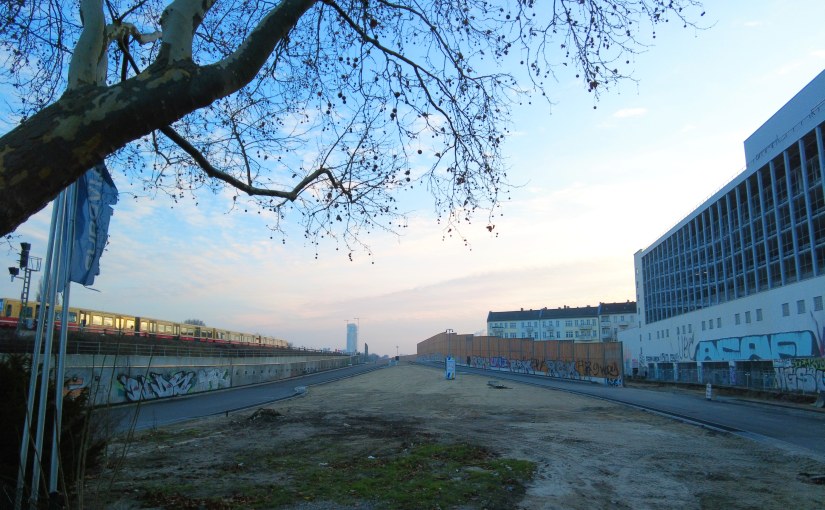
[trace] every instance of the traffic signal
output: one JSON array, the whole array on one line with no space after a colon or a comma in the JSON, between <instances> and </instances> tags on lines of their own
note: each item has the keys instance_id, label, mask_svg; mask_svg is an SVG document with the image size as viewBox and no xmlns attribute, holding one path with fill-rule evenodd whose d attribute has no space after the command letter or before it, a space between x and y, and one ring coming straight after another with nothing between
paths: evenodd
<instances>
[{"instance_id":1,"label":"traffic signal","mask_svg":"<svg viewBox=\"0 0 825 510\"><path fill-rule=\"evenodd\" d=\"M20 268L26 268L28 264L30 248L31 248L31 244L26 242L21 242L21 251L19 265Z\"/></svg>"}]
</instances>

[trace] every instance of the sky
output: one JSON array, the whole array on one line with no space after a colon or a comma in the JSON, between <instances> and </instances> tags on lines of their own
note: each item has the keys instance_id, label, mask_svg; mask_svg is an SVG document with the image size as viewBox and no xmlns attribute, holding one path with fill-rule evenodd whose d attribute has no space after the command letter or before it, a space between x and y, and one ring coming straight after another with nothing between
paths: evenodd
<instances>
[{"instance_id":1,"label":"sky","mask_svg":"<svg viewBox=\"0 0 825 510\"><path fill-rule=\"evenodd\" d=\"M359 351L390 355L415 353L417 343L448 329L461 333L485 334L487 312L635 301L633 253L647 247L745 168L743 141L825 68L824 1L732 0L706 3L702 31L673 25L659 29L650 46L631 60L634 79L603 93L597 103L573 76L560 76L549 88L552 104L537 102L513 110L512 135L504 148L513 189L492 235L481 217L461 231L470 243L447 237L427 204L414 211L401 235L375 234L365 240L372 254L356 253L352 262L331 244L317 248L299 236L271 239L264 221L255 212L226 214L230 206L225 197L175 204L163 197L135 200L122 193L111 221L108 246L92 291L73 284L70 305L168 320L200 319L212 326L279 337L302 347L344 349L347 322L359 323ZM17 229L18 240L32 243L32 256L45 255L50 214L48 207ZM0 297L18 297L23 283L6 278L0 282ZM0 257L7 266L16 265L17 254L2 247ZM128 192L128 182L116 173L117 187Z\"/></svg>"}]
</instances>

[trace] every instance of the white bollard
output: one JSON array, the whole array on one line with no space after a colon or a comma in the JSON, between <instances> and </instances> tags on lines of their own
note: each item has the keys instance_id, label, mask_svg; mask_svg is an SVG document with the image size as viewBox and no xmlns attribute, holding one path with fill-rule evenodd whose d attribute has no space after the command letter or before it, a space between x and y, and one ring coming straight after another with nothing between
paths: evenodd
<instances>
[{"instance_id":1,"label":"white bollard","mask_svg":"<svg viewBox=\"0 0 825 510\"><path fill-rule=\"evenodd\" d=\"M711 400L712 398L712 388L711 383L707 383L706 387L706 391L705 396L707 400Z\"/></svg>"}]
</instances>

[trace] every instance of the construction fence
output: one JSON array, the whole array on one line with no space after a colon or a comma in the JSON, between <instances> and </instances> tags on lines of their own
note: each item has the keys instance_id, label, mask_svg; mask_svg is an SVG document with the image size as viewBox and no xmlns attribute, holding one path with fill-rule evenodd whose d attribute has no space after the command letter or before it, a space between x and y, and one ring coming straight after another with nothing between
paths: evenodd
<instances>
[{"instance_id":1,"label":"construction fence","mask_svg":"<svg viewBox=\"0 0 825 510\"><path fill-rule=\"evenodd\" d=\"M417 344L417 359L443 362L447 356L452 356L458 365L497 371L504 371L566 379L584 380L612 385L621 385L623 380L622 347L621 342L591 343L556 340L541 341L530 339L510 339L488 336L476 336L472 334L459 334L442 332Z\"/></svg>"}]
</instances>

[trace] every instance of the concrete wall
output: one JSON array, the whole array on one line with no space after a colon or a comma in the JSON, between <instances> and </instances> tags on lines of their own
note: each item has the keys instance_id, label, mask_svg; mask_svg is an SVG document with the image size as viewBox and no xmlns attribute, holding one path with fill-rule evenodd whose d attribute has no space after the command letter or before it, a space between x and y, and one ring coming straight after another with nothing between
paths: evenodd
<instances>
[{"instance_id":1,"label":"concrete wall","mask_svg":"<svg viewBox=\"0 0 825 510\"><path fill-rule=\"evenodd\" d=\"M278 380L343 367L360 362L358 357L327 356L239 358L117 356L90 355L67 355L64 379L64 394L88 391L96 405L114 404L156 399Z\"/></svg>"},{"instance_id":2,"label":"concrete wall","mask_svg":"<svg viewBox=\"0 0 825 510\"><path fill-rule=\"evenodd\" d=\"M453 356L457 364L494 371L503 371L593 382L601 384L622 386L623 382L622 361L622 344L616 342L600 343L551 340L541 341L530 339L506 339L497 337L441 333L417 344L417 355L419 359L441 361L448 355Z\"/></svg>"}]
</instances>

